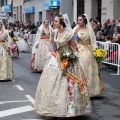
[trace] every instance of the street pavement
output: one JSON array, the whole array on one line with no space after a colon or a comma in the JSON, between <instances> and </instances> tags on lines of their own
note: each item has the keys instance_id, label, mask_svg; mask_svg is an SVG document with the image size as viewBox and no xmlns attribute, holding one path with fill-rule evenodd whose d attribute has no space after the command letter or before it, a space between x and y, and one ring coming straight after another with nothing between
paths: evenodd
<instances>
[{"instance_id":1,"label":"street pavement","mask_svg":"<svg viewBox=\"0 0 120 120\"><path fill-rule=\"evenodd\" d=\"M0 82L0 120L47 120L52 119L57 120L57 118L45 118L34 112L33 104L34 104L35 95L38 82L40 77L40 73L34 73L30 71L30 65L31 53L20 53L20 57L19 58L14 60L13 64L14 70L14 80L12 81ZM105 94L102 96L91 98L92 103L93 111L92 113L75 118L69 118L69 120L120 120L120 76L116 75L111 75L112 72L115 73L116 71L110 71L106 69L103 69L102 71L103 79L105 87Z\"/></svg>"}]
</instances>

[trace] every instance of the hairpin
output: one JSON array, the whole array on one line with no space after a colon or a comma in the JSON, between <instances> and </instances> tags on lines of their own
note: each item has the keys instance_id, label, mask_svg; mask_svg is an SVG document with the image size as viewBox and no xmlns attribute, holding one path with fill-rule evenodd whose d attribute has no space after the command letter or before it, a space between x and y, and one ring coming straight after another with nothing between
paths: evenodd
<instances>
[{"instance_id":1,"label":"hairpin","mask_svg":"<svg viewBox=\"0 0 120 120\"><path fill-rule=\"evenodd\" d=\"M62 17L59 18L61 19L65 20L64 19L63 15Z\"/></svg>"}]
</instances>

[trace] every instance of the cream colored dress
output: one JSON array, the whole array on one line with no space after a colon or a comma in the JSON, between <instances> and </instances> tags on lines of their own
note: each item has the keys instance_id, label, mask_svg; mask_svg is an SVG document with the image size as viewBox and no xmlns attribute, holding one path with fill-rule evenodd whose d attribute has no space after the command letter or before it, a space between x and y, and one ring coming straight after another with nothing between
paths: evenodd
<instances>
[{"instance_id":1,"label":"cream colored dress","mask_svg":"<svg viewBox=\"0 0 120 120\"><path fill-rule=\"evenodd\" d=\"M2 34L0 34L0 80L12 80L13 78L13 71L12 60L10 54L8 53L9 49L8 47L10 43L10 41L8 31L4 30Z\"/></svg>"},{"instance_id":2,"label":"cream colored dress","mask_svg":"<svg viewBox=\"0 0 120 120\"><path fill-rule=\"evenodd\" d=\"M69 78L67 76L63 76L63 72L60 68L54 52L50 52L50 58L47 62L45 66L42 74L39 81L36 93L34 108L36 112L40 114L45 116L64 117L70 117L82 115L91 112L91 102L89 97L88 92L86 85L87 84L84 84L85 92L84 90L85 95L85 99L83 100L79 85ZM71 49L74 43L72 39L73 35L72 33L67 30L65 30L64 35L63 33L62 37L57 38L57 31L56 29L55 34L54 41L56 42L57 46L59 49L59 51L63 51L63 50L68 53L69 53L75 48ZM70 67L66 70L69 72L73 75L79 79L78 69L78 65L77 63L73 65L75 66L70 65ZM82 80L86 80L85 79L84 75L81 69L82 76Z\"/></svg>"},{"instance_id":3,"label":"cream colored dress","mask_svg":"<svg viewBox=\"0 0 120 120\"><path fill-rule=\"evenodd\" d=\"M39 31L39 29L38 29L38 33L37 34L40 32L43 32L41 34L41 38L38 37L37 39L38 45L39 43L38 48L37 47L36 49L34 44L33 50L35 51L32 55L31 66L31 68L34 72L34 70L41 71L42 71L45 65L48 58L48 54L49 52L52 48L51 42L49 40L48 42L49 35L50 37L50 32L45 33L42 29L42 31Z\"/></svg>"},{"instance_id":4,"label":"cream colored dress","mask_svg":"<svg viewBox=\"0 0 120 120\"><path fill-rule=\"evenodd\" d=\"M84 44L79 43L78 45L78 49L79 53L77 55L79 59L79 62L84 72L87 82L87 84L89 92L90 97L96 96L98 95L102 95L104 92L104 88L102 79L100 79L99 74L98 65L95 58L93 54L86 46L87 44L87 47L88 46L92 49L90 41L90 37L89 35L88 28L86 33L78 32L78 34L79 38L83 41L86 45L83 45Z\"/></svg>"}]
</instances>

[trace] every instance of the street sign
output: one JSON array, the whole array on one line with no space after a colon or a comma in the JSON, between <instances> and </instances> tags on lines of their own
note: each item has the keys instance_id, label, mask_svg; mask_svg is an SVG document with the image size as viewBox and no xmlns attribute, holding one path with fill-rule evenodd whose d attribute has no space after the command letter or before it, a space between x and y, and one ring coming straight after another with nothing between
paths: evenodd
<instances>
[{"instance_id":1,"label":"street sign","mask_svg":"<svg viewBox=\"0 0 120 120\"><path fill-rule=\"evenodd\" d=\"M49 7L50 9L59 8L60 6L60 1L58 0L49 0Z\"/></svg>"},{"instance_id":2,"label":"street sign","mask_svg":"<svg viewBox=\"0 0 120 120\"><path fill-rule=\"evenodd\" d=\"M11 11L11 3L10 5L4 6L4 12L6 13L10 11Z\"/></svg>"}]
</instances>

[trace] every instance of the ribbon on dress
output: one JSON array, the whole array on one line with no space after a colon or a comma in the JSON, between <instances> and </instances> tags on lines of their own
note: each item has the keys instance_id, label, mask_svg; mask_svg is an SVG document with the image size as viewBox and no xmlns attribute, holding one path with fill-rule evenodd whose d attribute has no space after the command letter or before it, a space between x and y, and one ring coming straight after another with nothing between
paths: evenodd
<instances>
[{"instance_id":1,"label":"ribbon on dress","mask_svg":"<svg viewBox=\"0 0 120 120\"><path fill-rule=\"evenodd\" d=\"M80 80L78 79L69 72L67 70L66 75L66 76L74 82L77 83L80 87L80 91L82 95L82 100L85 101L85 90L84 86L86 83L85 79L84 81L81 74L81 72L79 72L80 78ZM60 59L60 54L57 48L57 46L54 40L52 40L52 44L54 52L55 55L60 67L61 71L63 71L65 66L64 67L64 62L61 62ZM79 68L78 69L80 69L80 65ZM79 71L80 71L81 70L79 70Z\"/></svg>"},{"instance_id":2,"label":"ribbon on dress","mask_svg":"<svg viewBox=\"0 0 120 120\"><path fill-rule=\"evenodd\" d=\"M86 48L88 48L91 52L94 55L93 53L94 52L92 48L82 41L84 41L79 38L78 34L77 34L77 32L74 33L74 37L75 37L75 39L78 41L78 44L81 44L84 45ZM100 80L102 80L101 67L98 65L98 62L97 65L98 65L99 76ZM96 61L97 62L97 61Z\"/></svg>"},{"instance_id":3,"label":"ribbon on dress","mask_svg":"<svg viewBox=\"0 0 120 120\"><path fill-rule=\"evenodd\" d=\"M76 32L74 34L75 39L79 42L81 40Z\"/></svg>"}]
</instances>

